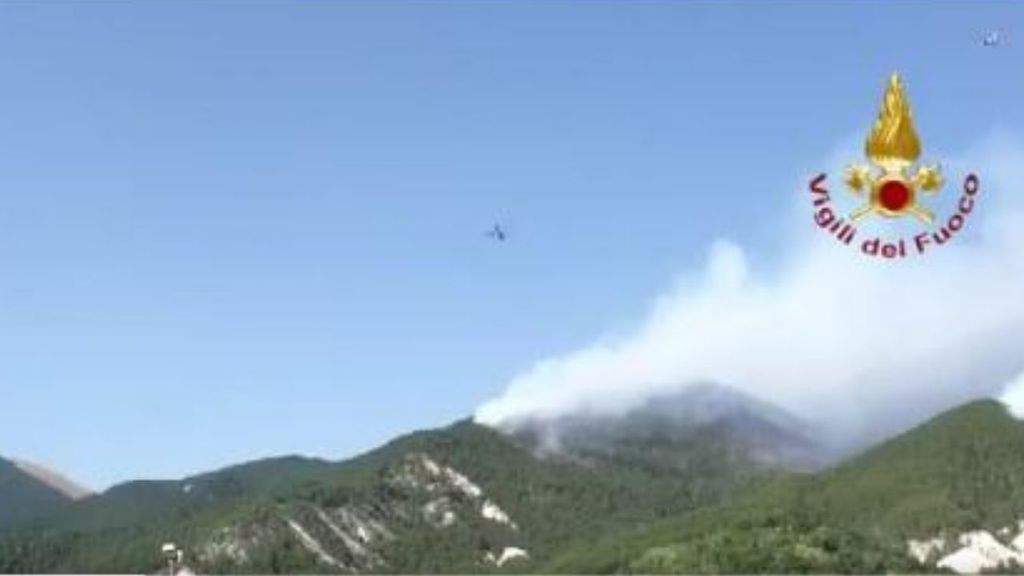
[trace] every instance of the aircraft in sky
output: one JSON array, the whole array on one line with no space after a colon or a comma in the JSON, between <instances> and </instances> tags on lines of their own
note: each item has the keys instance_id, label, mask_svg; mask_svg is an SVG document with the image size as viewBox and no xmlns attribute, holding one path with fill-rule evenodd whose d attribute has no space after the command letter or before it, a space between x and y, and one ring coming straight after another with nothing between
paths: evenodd
<instances>
[{"instance_id":1,"label":"aircraft in sky","mask_svg":"<svg viewBox=\"0 0 1024 576\"><path fill-rule=\"evenodd\" d=\"M506 231L502 227L499 223L495 223L492 228L486 232L486 236L494 239L499 242L505 242L508 236Z\"/></svg>"},{"instance_id":2,"label":"aircraft in sky","mask_svg":"<svg viewBox=\"0 0 1024 576\"><path fill-rule=\"evenodd\" d=\"M986 33L981 41L981 46L986 47L996 47L1002 44L1002 36L1001 32L997 30L993 30Z\"/></svg>"}]
</instances>

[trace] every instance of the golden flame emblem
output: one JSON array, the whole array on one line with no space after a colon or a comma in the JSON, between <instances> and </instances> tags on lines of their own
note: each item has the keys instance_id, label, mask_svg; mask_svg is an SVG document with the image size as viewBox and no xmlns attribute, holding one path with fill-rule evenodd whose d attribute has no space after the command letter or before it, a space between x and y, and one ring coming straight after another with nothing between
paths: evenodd
<instances>
[{"instance_id":1,"label":"golden flame emblem","mask_svg":"<svg viewBox=\"0 0 1024 576\"><path fill-rule=\"evenodd\" d=\"M886 89L880 113L865 143L865 154L877 169L862 164L850 166L846 171L845 182L854 194L861 196L868 195L866 203L854 211L850 218L855 222L872 213L892 218L911 215L929 224L934 220L932 212L918 202L918 191L933 195L943 186L943 180L939 166L920 167L912 176L908 175L912 166L921 154L921 144L915 129L909 102L898 74L893 72Z\"/></svg>"}]
</instances>

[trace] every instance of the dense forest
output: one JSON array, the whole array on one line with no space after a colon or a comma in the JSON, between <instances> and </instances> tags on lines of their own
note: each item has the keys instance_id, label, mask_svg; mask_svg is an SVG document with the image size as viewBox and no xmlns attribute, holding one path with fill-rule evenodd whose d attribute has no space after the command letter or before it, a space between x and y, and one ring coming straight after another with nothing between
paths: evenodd
<instances>
[{"instance_id":1,"label":"dense forest","mask_svg":"<svg viewBox=\"0 0 1024 576\"><path fill-rule=\"evenodd\" d=\"M667 434L663 428L643 442L630 441L613 449L540 456L529 442L465 421L446 428L407 435L355 459L337 463L292 457L255 462L175 482L133 482L0 532L0 572L152 572L160 569L159 543L173 541L184 547L187 565L199 571L225 573L345 572L430 573L534 571L585 573L636 572L815 572L862 573L933 571L907 554L908 539L940 537L952 542L958 532L982 528L997 533L1024 518L1024 426L993 401L980 401L952 410L904 434L834 466L812 472L763 465L717 422ZM487 560L510 548L525 551L516 561L503 566ZM359 543L338 531L351 525Z\"/></svg>"}]
</instances>

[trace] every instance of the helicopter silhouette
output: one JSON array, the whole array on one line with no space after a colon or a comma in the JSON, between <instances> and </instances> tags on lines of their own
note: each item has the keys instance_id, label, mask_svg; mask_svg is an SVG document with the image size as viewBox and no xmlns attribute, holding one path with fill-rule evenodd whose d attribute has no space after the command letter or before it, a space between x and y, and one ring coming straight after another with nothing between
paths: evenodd
<instances>
[{"instance_id":1,"label":"helicopter silhouette","mask_svg":"<svg viewBox=\"0 0 1024 576\"><path fill-rule=\"evenodd\" d=\"M499 242L503 242L507 240L508 236L506 231L502 227L499 223L495 223L492 229L488 230L485 235Z\"/></svg>"},{"instance_id":2,"label":"helicopter silhouette","mask_svg":"<svg viewBox=\"0 0 1024 576\"><path fill-rule=\"evenodd\" d=\"M985 34L980 43L982 47L996 47L1002 44L1002 36L999 30L994 30Z\"/></svg>"}]
</instances>

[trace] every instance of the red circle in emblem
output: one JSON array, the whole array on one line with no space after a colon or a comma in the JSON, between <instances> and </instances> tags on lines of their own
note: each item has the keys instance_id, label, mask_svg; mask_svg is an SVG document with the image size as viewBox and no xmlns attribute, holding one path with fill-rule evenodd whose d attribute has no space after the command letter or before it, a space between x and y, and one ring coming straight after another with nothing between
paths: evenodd
<instances>
[{"instance_id":1,"label":"red circle in emblem","mask_svg":"<svg viewBox=\"0 0 1024 576\"><path fill-rule=\"evenodd\" d=\"M910 191L906 185L896 180L891 180L883 184L879 190L878 198L881 205L886 209L893 212L899 212L907 206L910 200Z\"/></svg>"}]
</instances>

